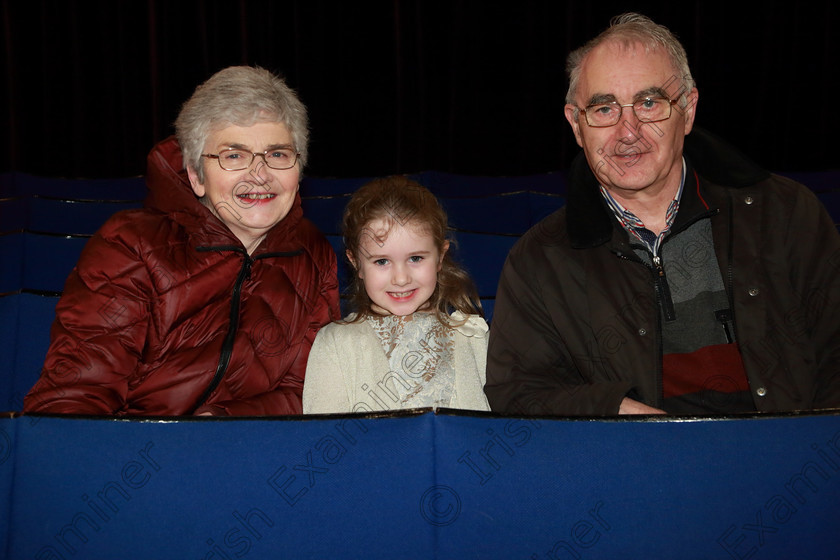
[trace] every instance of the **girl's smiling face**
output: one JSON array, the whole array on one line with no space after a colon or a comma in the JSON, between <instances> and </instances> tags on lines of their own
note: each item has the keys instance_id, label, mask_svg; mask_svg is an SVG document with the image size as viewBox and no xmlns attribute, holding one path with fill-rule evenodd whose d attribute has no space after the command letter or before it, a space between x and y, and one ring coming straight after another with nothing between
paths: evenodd
<instances>
[{"instance_id":1,"label":"girl's smiling face","mask_svg":"<svg viewBox=\"0 0 840 560\"><path fill-rule=\"evenodd\" d=\"M372 302L372 308L375 313L403 316L428 308L428 303L437 285L437 276L449 245L446 241L442 251L438 249L433 238L423 227L409 222L403 225L396 222L379 219L369 223L362 232L358 255L348 255L364 284L365 290Z\"/></svg>"}]
</instances>

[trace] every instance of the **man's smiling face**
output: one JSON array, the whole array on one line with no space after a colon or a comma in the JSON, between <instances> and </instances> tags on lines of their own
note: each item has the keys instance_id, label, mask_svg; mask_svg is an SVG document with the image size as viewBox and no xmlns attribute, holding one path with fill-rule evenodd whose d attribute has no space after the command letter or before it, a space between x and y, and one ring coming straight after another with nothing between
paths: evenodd
<instances>
[{"instance_id":1,"label":"man's smiling face","mask_svg":"<svg viewBox=\"0 0 840 560\"><path fill-rule=\"evenodd\" d=\"M632 198L645 190L651 194L678 187L681 174L681 164L684 136L690 132L694 119L697 96L696 88L686 93L689 103L684 110L675 105L668 119L653 123L639 123L631 107L624 107L620 122L612 127L598 128L589 126L582 111L575 120L575 107L582 109L593 103L614 101L623 105L651 96L669 96L663 90L678 77L666 53L661 49L647 51L642 44L610 40L594 48L583 61L575 99L575 105L565 105L565 111L578 143L583 149L589 164L602 185L621 198Z\"/></svg>"}]
</instances>

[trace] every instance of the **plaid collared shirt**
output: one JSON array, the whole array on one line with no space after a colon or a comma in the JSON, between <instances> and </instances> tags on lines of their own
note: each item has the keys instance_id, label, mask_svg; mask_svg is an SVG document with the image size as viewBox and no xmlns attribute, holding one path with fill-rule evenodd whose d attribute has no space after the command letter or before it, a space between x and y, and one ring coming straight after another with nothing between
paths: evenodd
<instances>
[{"instance_id":1,"label":"plaid collared shirt","mask_svg":"<svg viewBox=\"0 0 840 560\"><path fill-rule=\"evenodd\" d=\"M612 196L603 185L599 185L600 192L622 227L644 244L654 257L659 256L659 249L663 239L670 231L679 208L679 203L683 190L685 178L686 165L683 157L681 179L679 188L675 198L671 202L666 212L666 222L665 227L658 236L646 228L643 222L634 214L625 208L617 201Z\"/></svg>"}]
</instances>

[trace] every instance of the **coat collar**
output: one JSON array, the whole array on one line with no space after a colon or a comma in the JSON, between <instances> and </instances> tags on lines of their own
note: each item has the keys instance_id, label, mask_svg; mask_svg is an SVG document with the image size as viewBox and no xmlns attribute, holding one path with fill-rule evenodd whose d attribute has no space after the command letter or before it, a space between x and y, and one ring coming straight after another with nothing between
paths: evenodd
<instances>
[{"instance_id":1,"label":"coat collar","mask_svg":"<svg viewBox=\"0 0 840 560\"><path fill-rule=\"evenodd\" d=\"M698 186L698 178L702 177L714 183L734 188L740 188L754 184L769 177L770 173L760 167L723 140L705 130L695 127L692 133L686 137L684 151L687 163L686 184L683 195L686 205L681 202L680 213L677 218L678 222L687 215L692 216L697 212L703 211L703 195ZM567 230L572 246L577 249L591 248L602 245L612 238L614 227L614 219L598 189L598 182L582 152L573 160L569 173L566 212Z\"/></svg>"}]
</instances>

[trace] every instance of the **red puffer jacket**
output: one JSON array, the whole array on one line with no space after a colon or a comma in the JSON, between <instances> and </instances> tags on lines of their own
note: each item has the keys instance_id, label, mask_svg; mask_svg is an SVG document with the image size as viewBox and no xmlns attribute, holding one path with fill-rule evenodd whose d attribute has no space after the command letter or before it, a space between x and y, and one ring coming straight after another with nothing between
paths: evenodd
<instances>
[{"instance_id":1,"label":"red puffer jacket","mask_svg":"<svg viewBox=\"0 0 840 560\"><path fill-rule=\"evenodd\" d=\"M302 214L299 195L288 215L271 230L250 257L234 234L197 200L182 169L181 153L175 140L171 138L158 144L149 155L147 178L149 193L144 209L121 212L110 219L88 243L67 281L51 332L51 342L41 377L24 400L24 411L108 415L181 415L208 412L218 415L277 415L301 413L301 394L308 354L318 328L340 317L335 254L323 235ZM208 397L204 394L218 375L221 380Z\"/></svg>"}]
</instances>

